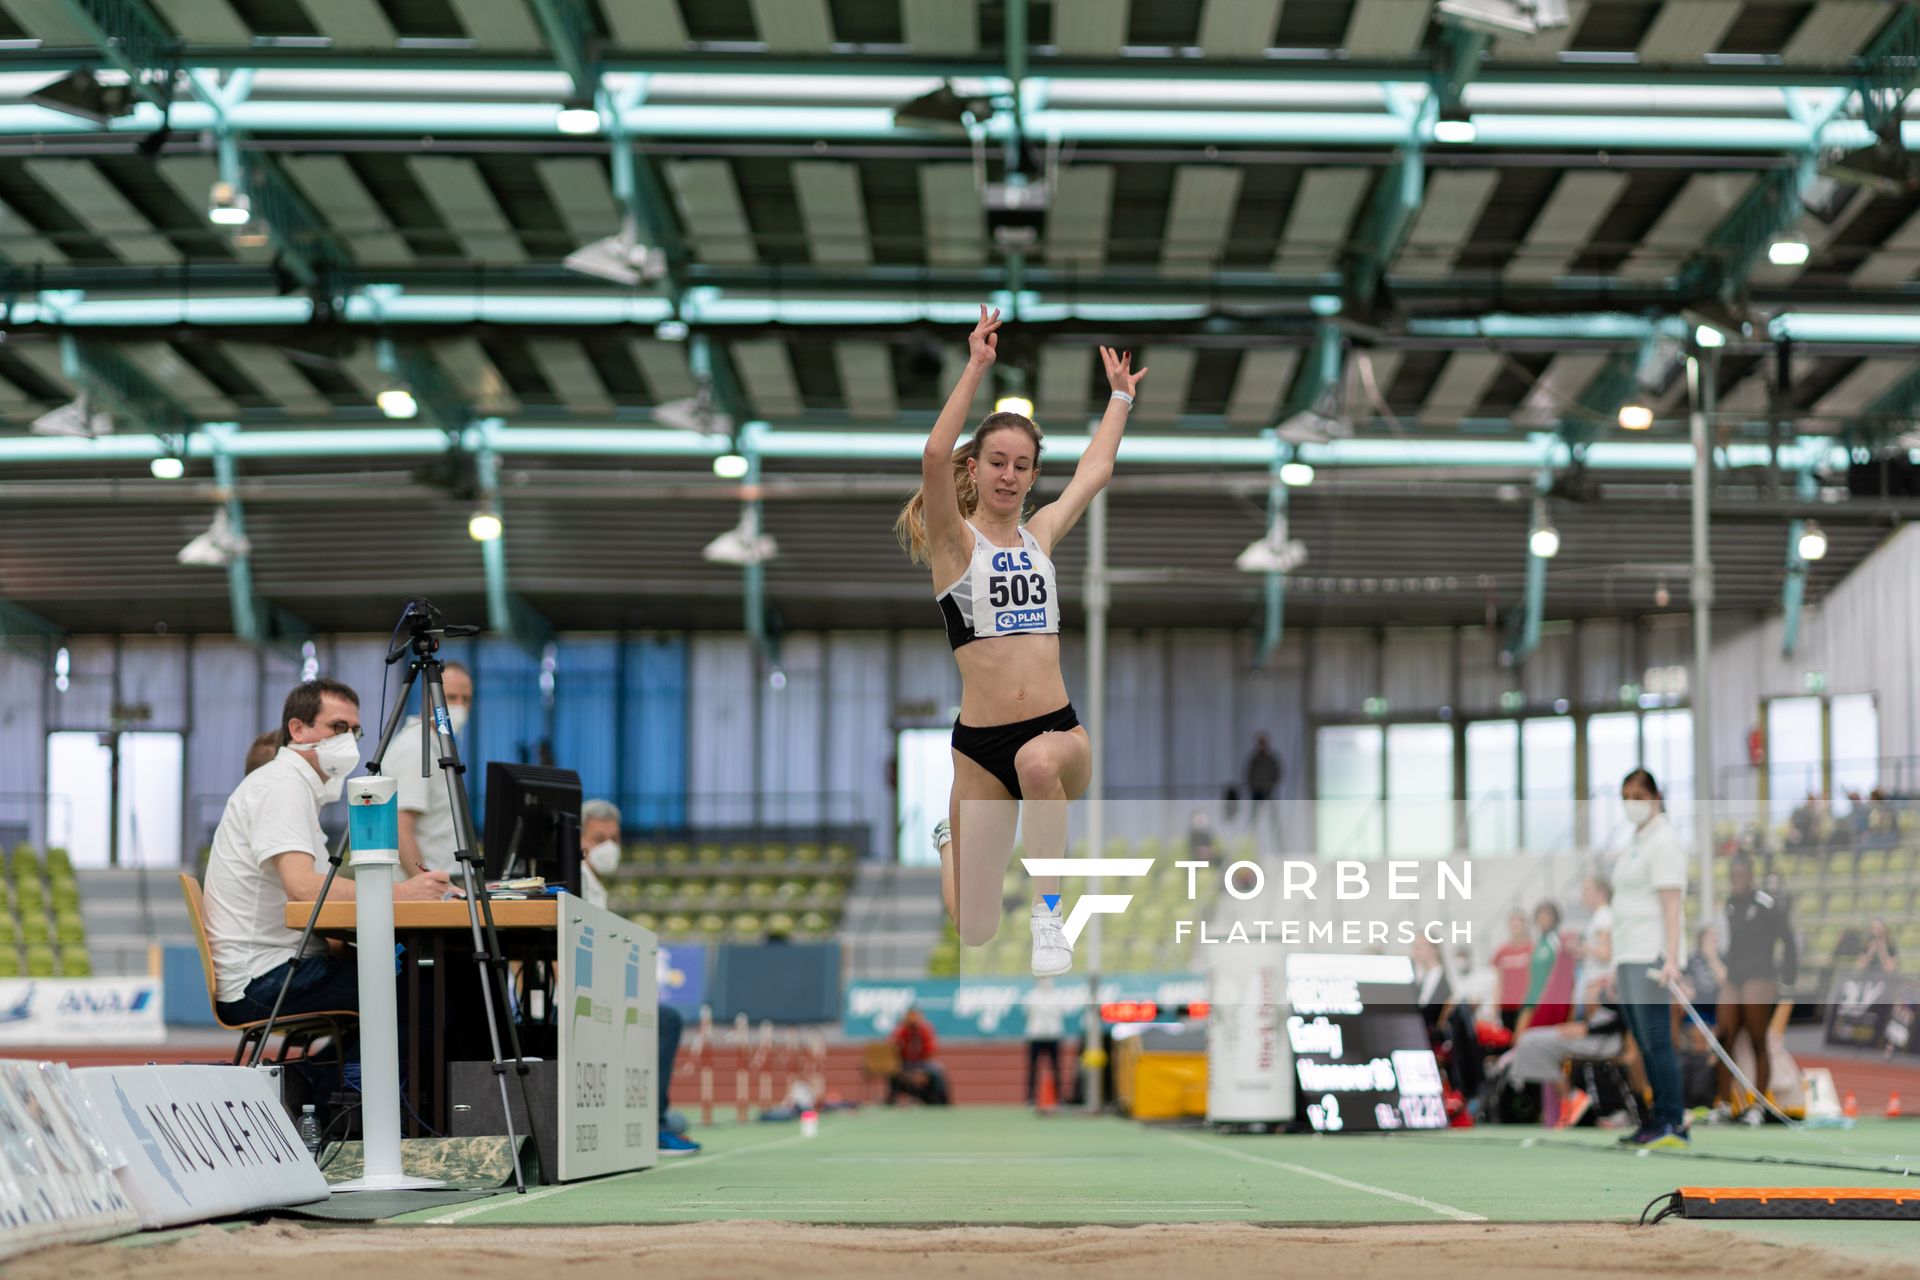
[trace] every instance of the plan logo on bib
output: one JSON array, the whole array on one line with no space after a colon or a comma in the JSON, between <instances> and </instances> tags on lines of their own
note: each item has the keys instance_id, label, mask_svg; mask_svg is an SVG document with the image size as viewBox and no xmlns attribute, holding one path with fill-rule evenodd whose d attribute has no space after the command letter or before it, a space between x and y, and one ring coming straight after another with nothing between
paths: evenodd
<instances>
[{"instance_id":1,"label":"plan logo on bib","mask_svg":"<svg viewBox=\"0 0 1920 1280\"><path fill-rule=\"evenodd\" d=\"M1094 876L1134 879L1147 877L1154 864L1155 859L1071 858L1022 858L1022 864L1031 876L1085 877ZM1132 901L1132 894L1087 894L1077 899L1063 926L1063 932L1069 944L1076 943L1090 917L1097 914L1123 914ZM1057 909L1060 895L1045 895L1049 909Z\"/></svg>"}]
</instances>

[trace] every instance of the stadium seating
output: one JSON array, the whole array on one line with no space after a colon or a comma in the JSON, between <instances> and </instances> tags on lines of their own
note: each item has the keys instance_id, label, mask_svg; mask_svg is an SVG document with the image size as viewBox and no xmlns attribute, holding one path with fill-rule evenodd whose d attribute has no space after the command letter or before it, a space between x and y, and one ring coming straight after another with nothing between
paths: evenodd
<instances>
[{"instance_id":1,"label":"stadium seating","mask_svg":"<svg viewBox=\"0 0 1920 1280\"><path fill-rule=\"evenodd\" d=\"M67 851L59 848L48 849L44 862L30 846L18 845L5 860L4 900L0 902L0 977L90 976L93 970L86 944L86 928L80 909L77 880Z\"/></svg>"},{"instance_id":2,"label":"stadium seating","mask_svg":"<svg viewBox=\"0 0 1920 1280\"><path fill-rule=\"evenodd\" d=\"M655 932L668 942L757 942L776 935L804 941L831 938L839 929L858 858L856 847L846 840L823 840L811 833L786 839L764 833L752 838L700 837L665 840L643 839L626 844L619 869L606 879L610 909Z\"/></svg>"}]
</instances>

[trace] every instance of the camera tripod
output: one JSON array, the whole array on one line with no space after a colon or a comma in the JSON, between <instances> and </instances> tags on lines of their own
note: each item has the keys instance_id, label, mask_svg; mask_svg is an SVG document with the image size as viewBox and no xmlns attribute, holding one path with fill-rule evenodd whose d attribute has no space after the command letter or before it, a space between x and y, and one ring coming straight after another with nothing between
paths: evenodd
<instances>
[{"instance_id":1,"label":"camera tripod","mask_svg":"<svg viewBox=\"0 0 1920 1280\"><path fill-rule=\"evenodd\" d=\"M400 694L383 728L368 772L378 775L417 683L421 692L421 770L427 776L436 752L447 785L455 824L456 864L462 870L474 961L478 969L488 1028L493 1073L497 1081L518 1194L527 1190L506 1082L509 1060L520 1079L521 1098L531 1131L536 1113L527 1083L530 1071L521 1049L508 992L505 955L498 939L464 779L465 769L453 738L443 681L444 663L437 655L442 636L454 638L479 634L478 626L446 626L439 610L422 597L408 600L385 659L387 666L408 660ZM304 956L331 887L340 869L345 843L344 835L329 851L328 870L302 933L294 965L290 965L250 1064L258 1066L300 959ZM502 1054L501 1012L505 1011L506 1054ZM366 962L379 963L379 957L361 957Z\"/></svg>"}]
</instances>

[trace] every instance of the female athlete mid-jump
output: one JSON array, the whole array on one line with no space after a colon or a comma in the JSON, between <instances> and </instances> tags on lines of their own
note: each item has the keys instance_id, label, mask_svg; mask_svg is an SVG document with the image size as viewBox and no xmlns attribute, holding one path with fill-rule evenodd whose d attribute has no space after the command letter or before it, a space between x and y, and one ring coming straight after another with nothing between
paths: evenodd
<instances>
[{"instance_id":1,"label":"female athlete mid-jump","mask_svg":"<svg viewBox=\"0 0 1920 1280\"><path fill-rule=\"evenodd\" d=\"M922 455L922 484L896 522L896 533L916 563L929 565L964 688L952 739L954 779L947 830L936 829L935 843L941 847L943 899L963 944L980 947L995 935L1000 919L1002 885L1019 823L1024 825L1025 850L1033 857L1064 857L1067 831L1066 802L1080 797L1089 783L1091 746L1067 696L1060 660L1060 599L1052 553L1109 480L1137 386L1147 370L1130 371L1131 354L1100 348L1113 397L1062 496L1020 523L1041 462L1042 436L1034 422L1020 414L997 412L983 419L967 442L956 449L970 404L996 358L1000 313L982 306L980 321L969 337L969 363L938 418ZM1071 969L1072 949L1063 932L1058 878L1036 878L1031 915L1034 976L1057 976Z\"/></svg>"}]
</instances>

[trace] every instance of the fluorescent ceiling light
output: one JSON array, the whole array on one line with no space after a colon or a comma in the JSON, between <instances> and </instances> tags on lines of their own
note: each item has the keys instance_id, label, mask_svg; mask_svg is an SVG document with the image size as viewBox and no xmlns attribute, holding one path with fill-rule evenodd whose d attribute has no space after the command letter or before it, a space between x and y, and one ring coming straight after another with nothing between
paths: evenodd
<instances>
[{"instance_id":1,"label":"fluorescent ceiling light","mask_svg":"<svg viewBox=\"0 0 1920 1280\"><path fill-rule=\"evenodd\" d=\"M1544 525L1533 530L1530 535L1529 548L1532 555L1543 560L1555 558L1560 547L1560 537L1556 529L1549 525Z\"/></svg>"},{"instance_id":2,"label":"fluorescent ceiling light","mask_svg":"<svg viewBox=\"0 0 1920 1280\"><path fill-rule=\"evenodd\" d=\"M1025 396L1015 395L1008 395L997 398L993 412L1014 414L1031 419L1034 411L1033 401Z\"/></svg>"},{"instance_id":3,"label":"fluorescent ceiling light","mask_svg":"<svg viewBox=\"0 0 1920 1280\"><path fill-rule=\"evenodd\" d=\"M712 466L713 472L717 477L728 480L737 480L745 477L749 470L748 458L738 454L729 453L715 457Z\"/></svg>"},{"instance_id":4,"label":"fluorescent ceiling light","mask_svg":"<svg viewBox=\"0 0 1920 1280\"><path fill-rule=\"evenodd\" d=\"M185 475L185 465L183 460L174 456L161 456L153 459L150 463L150 473L154 478L164 480L179 480Z\"/></svg>"},{"instance_id":5,"label":"fluorescent ceiling light","mask_svg":"<svg viewBox=\"0 0 1920 1280\"><path fill-rule=\"evenodd\" d=\"M408 389L397 387L389 387L379 392L376 397L376 403L383 414L390 419L410 419L416 416L418 409L417 401Z\"/></svg>"},{"instance_id":6,"label":"fluorescent ceiling light","mask_svg":"<svg viewBox=\"0 0 1920 1280\"><path fill-rule=\"evenodd\" d=\"M481 510L475 512L469 519L468 532L471 539L478 542L488 542L498 540L503 534L503 523L500 516L490 510Z\"/></svg>"},{"instance_id":7,"label":"fluorescent ceiling light","mask_svg":"<svg viewBox=\"0 0 1920 1280\"><path fill-rule=\"evenodd\" d=\"M1795 239L1781 239L1774 242L1769 247L1768 256L1770 263L1776 266L1788 267L1805 265L1811 257L1811 248L1806 242Z\"/></svg>"},{"instance_id":8,"label":"fluorescent ceiling light","mask_svg":"<svg viewBox=\"0 0 1920 1280\"><path fill-rule=\"evenodd\" d=\"M1434 141L1445 144L1460 145L1470 144L1476 141L1479 132L1471 120L1442 120L1436 122L1433 129Z\"/></svg>"},{"instance_id":9,"label":"fluorescent ceiling light","mask_svg":"<svg viewBox=\"0 0 1920 1280\"><path fill-rule=\"evenodd\" d=\"M560 109L556 116L555 124L559 132L569 135L590 135L599 131L601 124L600 114L594 108L585 106L568 106Z\"/></svg>"},{"instance_id":10,"label":"fluorescent ceiling light","mask_svg":"<svg viewBox=\"0 0 1920 1280\"><path fill-rule=\"evenodd\" d=\"M1815 562L1824 558L1828 551L1828 539L1824 532L1816 522L1808 521L1797 543L1797 549L1801 559L1808 562Z\"/></svg>"},{"instance_id":11,"label":"fluorescent ceiling light","mask_svg":"<svg viewBox=\"0 0 1920 1280\"><path fill-rule=\"evenodd\" d=\"M1282 483L1290 487L1305 487L1311 485L1315 478L1315 469L1305 462L1291 461L1280 467L1279 475Z\"/></svg>"},{"instance_id":12,"label":"fluorescent ceiling light","mask_svg":"<svg viewBox=\"0 0 1920 1280\"><path fill-rule=\"evenodd\" d=\"M1639 402L1630 402L1621 407L1618 414L1618 422L1621 428L1632 431L1641 431L1650 429L1654 421L1654 413L1651 407Z\"/></svg>"},{"instance_id":13,"label":"fluorescent ceiling light","mask_svg":"<svg viewBox=\"0 0 1920 1280\"><path fill-rule=\"evenodd\" d=\"M1726 345L1727 339L1726 334L1716 327L1706 324L1700 324L1695 331L1695 340L1698 346L1704 349L1717 349L1722 348Z\"/></svg>"}]
</instances>

